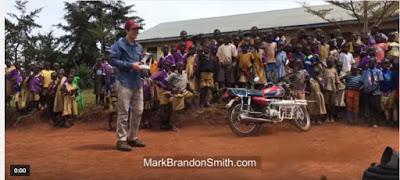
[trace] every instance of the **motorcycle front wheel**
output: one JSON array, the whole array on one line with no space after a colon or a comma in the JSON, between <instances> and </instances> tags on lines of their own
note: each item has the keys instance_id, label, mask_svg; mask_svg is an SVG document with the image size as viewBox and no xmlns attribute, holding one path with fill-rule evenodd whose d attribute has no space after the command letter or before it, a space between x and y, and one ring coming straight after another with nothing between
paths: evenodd
<instances>
[{"instance_id":1,"label":"motorcycle front wheel","mask_svg":"<svg viewBox=\"0 0 400 180\"><path fill-rule=\"evenodd\" d=\"M232 109L229 112L229 123L228 123L232 131L237 135L242 137L251 136L257 134L261 127L261 124L257 123L254 123L242 122L239 117L240 113L242 113L241 110L242 104L238 103L236 104L234 104ZM247 105L243 105L243 109L247 109Z\"/></svg>"},{"instance_id":2,"label":"motorcycle front wheel","mask_svg":"<svg viewBox=\"0 0 400 180\"><path fill-rule=\"evenodd\" d=\"M307 107L301 106L297 106L294 110L294 114L295 118L294 120L296 124L296 125L299 129L303 131L307 131L309 130L311 125L310 118L309 114L306 108Z\"/></svg>"}]
</instances>

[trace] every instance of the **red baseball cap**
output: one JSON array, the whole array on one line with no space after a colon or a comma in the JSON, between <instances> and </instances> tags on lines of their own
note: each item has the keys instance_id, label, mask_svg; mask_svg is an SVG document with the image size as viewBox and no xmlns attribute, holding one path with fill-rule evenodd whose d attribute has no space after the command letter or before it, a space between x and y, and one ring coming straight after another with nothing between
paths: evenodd
<instances>
[{"instance_id":1,"label":"red baseball cap","mask_svg":"<svg viewBox=\"0 0 400 180\"><path fill-rule=\"evenodd\" d=\"M131 19L125 22L125 29L142 29L144 28L133 19Z\"/></svg>"}]
</instances>

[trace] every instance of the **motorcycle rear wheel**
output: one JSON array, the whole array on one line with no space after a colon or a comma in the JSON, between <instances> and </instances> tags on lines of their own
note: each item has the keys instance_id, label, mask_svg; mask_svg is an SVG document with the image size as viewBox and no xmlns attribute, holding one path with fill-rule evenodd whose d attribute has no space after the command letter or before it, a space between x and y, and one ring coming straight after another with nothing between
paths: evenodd
<instances>
[{"instance_id":1,"label":"motorcycle rear wheel","mask_svg":"<svg viewBox=\"0 0 400 180\"><path fill-rule=\"evenodd\" d=\"M295 110L294 109L294 113L295 119L294 120L296 125L300 130L304 131L308 131L310 129L311 123L309 114L306 108L307 107L301 106L297 106Z\"/></svg>"},{"instance_id":2,"label":"motorcycle rear wheel","mask_svg":"<svg viewBox=\"0 0 400 180\"><path fill-rule=\"evenodd\" d=\"M261 124L257 123L245 123L240 121L239 116L241 112L240 109L241 111L242 104L238 103L231 106L233 107L229 112L229 120L228 124L229 124L231 130L237 135L241 137L252 136L258 133L261 127ZM243 105L243 109L247 109L247 105ZM245 127L247 128L245 129L243 129L240 127L241 125Z\"/></svg>"}]
</instances>

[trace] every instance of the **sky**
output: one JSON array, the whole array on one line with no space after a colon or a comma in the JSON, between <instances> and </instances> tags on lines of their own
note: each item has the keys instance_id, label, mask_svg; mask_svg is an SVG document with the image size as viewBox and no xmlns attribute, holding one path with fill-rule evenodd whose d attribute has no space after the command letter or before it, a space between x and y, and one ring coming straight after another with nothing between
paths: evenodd
<instances>
[{"instance_id":1,"label":"sky","mask_svg":"<svg viewBox=\"0 0 400 180\"><path fill-rule=\"evenodd\" d=\"M248 13L282 9L301 7L296 0L230 0L157 0L123 0L128 5L134 4L133 10L137 11L133 15L139 16L145 19L144 31L153 27L161 23L173 21L221 16ZM33 31L33 33L45 33L53 30L55 35L59 36L63 34L63 31L53 26L54 25L60 23L65 23L62 16L65 14L64 7L64 1L73 2L72 0L30 0L27 5L28 11L31 11L38 8L43 8L36 20L38 24L42 26L40 29ZM11 0L6 0L2 2L7 13L17 13L15 6L15 1ZM311 5L317 5L328 4L321 0L306 0ZM10 16L4 15L8 18Z\"/></svg>"}]
</instances>

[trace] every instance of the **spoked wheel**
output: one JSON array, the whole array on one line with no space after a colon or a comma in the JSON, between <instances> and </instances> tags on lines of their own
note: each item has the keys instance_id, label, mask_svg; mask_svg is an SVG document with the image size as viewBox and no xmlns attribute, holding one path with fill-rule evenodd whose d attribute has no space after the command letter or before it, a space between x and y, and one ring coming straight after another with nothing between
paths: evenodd
<instances>
[{"instance_id":1,"label":"spoked wheel","mask_svg":"<svg viewBox=\"0 0 400 180\"><path fill-rule=\"evenodd\" d=\"M310 118L307 109L303 106L296 106L296 108L294 110L294 120L296 124L296 125L300 130L304 131L308 131L310 128Z\"/></svg>"},{"instance_id":2,"label":"spoked wheel","mask_svg":"<svg viewBox=\"0 0 400 180\"><path fill-rule=\"evenodd\" d=\"M238 103L239 104L233 105L233 107L229 113L229 125L232 131L239 136L243 136L241 137L247 136L251 136L257 134L261 126L261 124L257 123L242 122L239 116L242 112L241 111L242 104ZM247 109L247 105L243 105L243 109Z\"/></svg>"}]
</instances>

